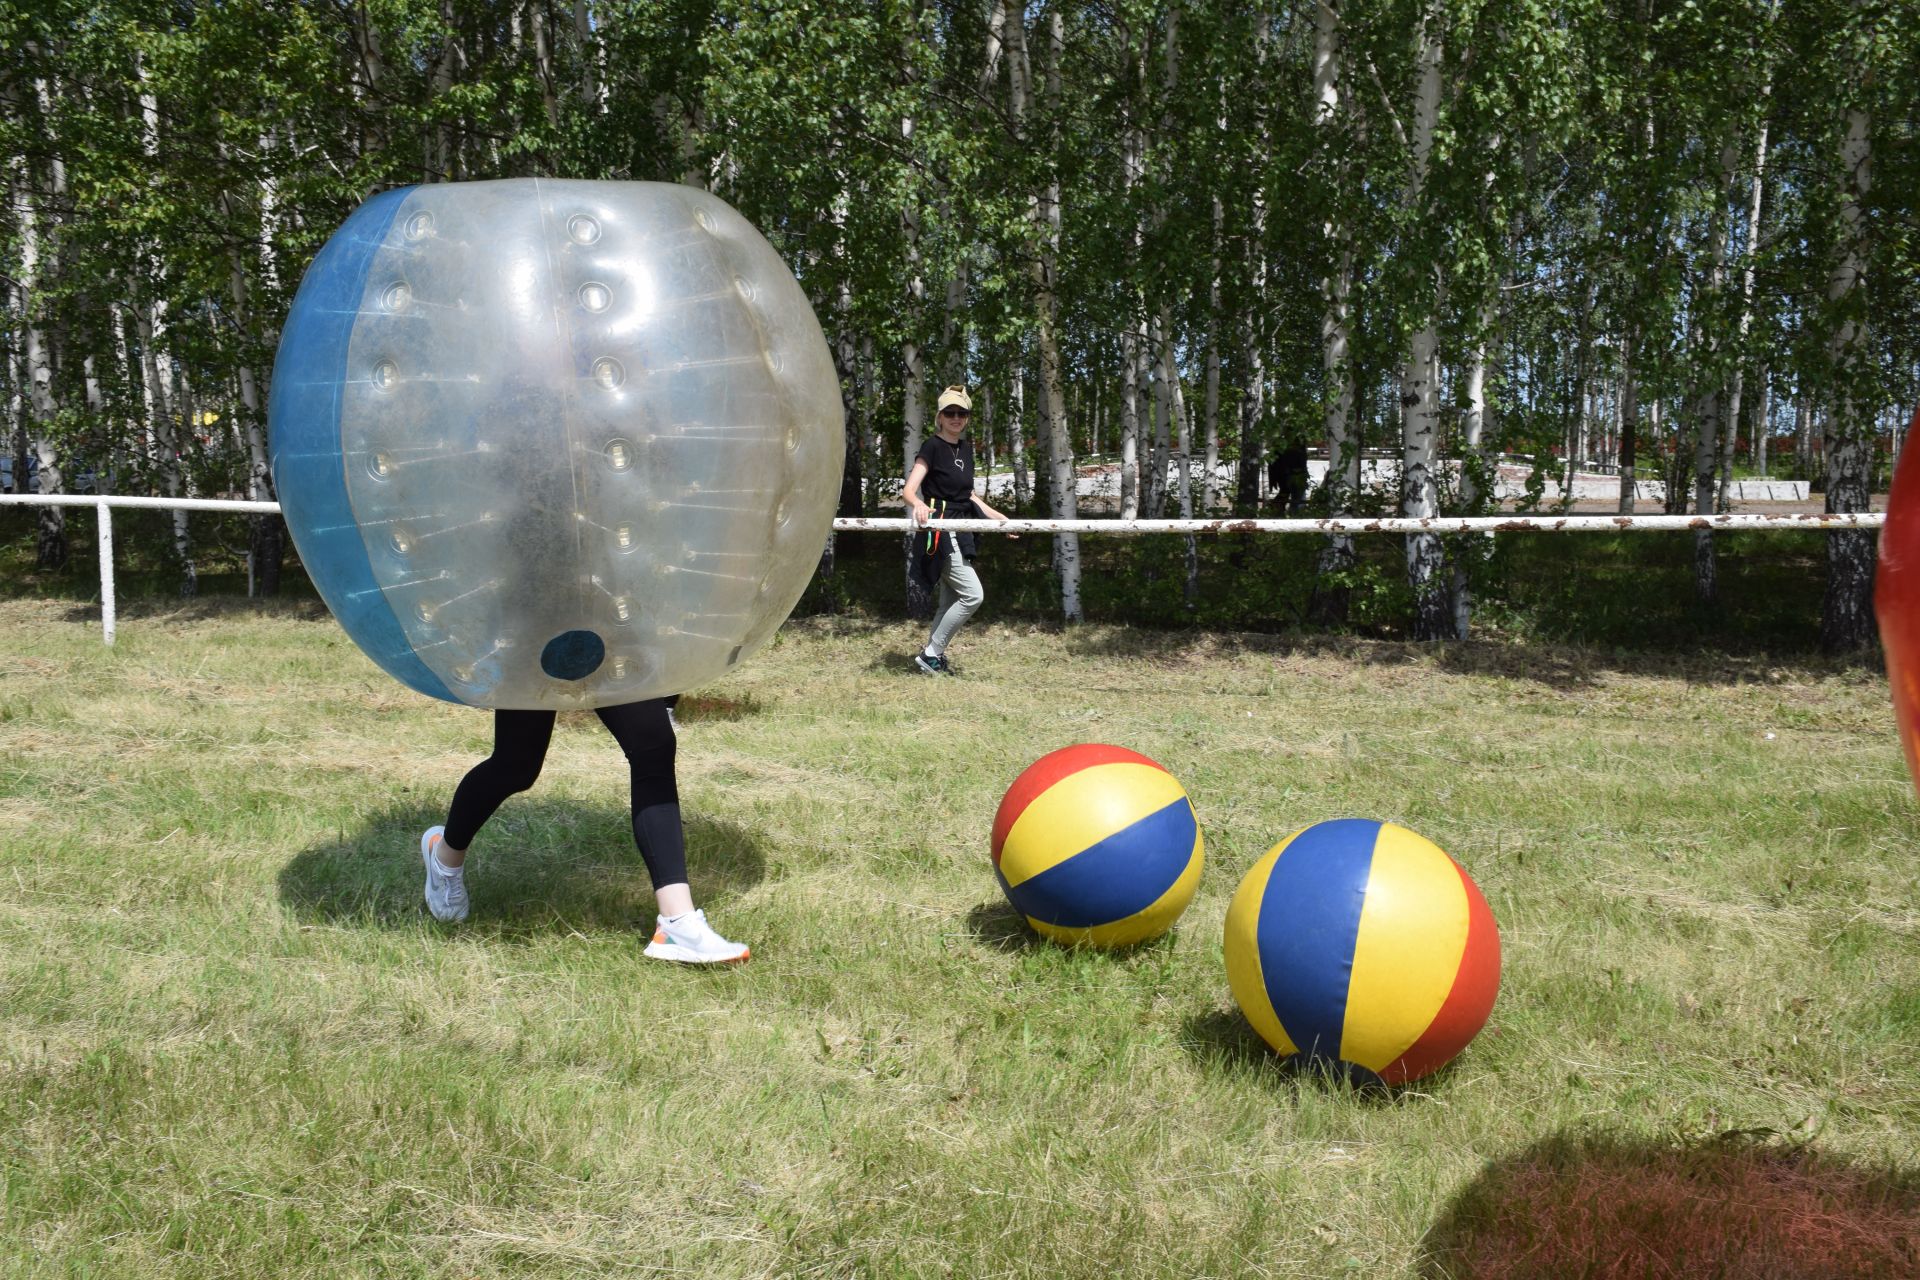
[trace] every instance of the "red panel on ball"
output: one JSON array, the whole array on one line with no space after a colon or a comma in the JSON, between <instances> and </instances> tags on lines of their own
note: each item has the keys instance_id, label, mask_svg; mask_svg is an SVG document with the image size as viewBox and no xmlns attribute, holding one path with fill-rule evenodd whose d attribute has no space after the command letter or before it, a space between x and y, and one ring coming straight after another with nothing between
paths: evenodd
<instances>
[{"instance_id":1,"label":"red panel on ball","mask_svg":"<svg viewBox=\"0 0 1920 1280\"><path fill-rule=\"evenodd\" d=\"M1920 453L1912 445L1913 436L1910 428L1907 447L1903 447L1889 497L1886 522L1879 540L1879 561L1875 586L1875 605L1898 727L1910 773L1920 783ZM1916 412L1913 426L1920 429L1920 413Z\"/></svg>"},{"instance_id":2,"label":"red panel on ball","mask_svg":"<svg viewBox=\"0 0 1920 1280\"><path fill-rule=\"evenodd\" d=\"M995 817L991 832L991 857L998 865L1007 833L1032 801L1062 779L1089 767L1112 763L1135 763L1166 771L1157 762L1125 748L1102 744L1080 744L1059 749L1038 759L1017 778L1003 798Z\"/></svg>"},{"instance_id":3,"label":"red panel on ball","mask_svg":"<svg viewBox=\"0 0 1920 1280\"><path fill-rule=\"evenodd\" d=\"M1498 930L1488 904L1469 875L1455 862L1466 896L1468 911L1468 933L1453 985L1433 1020L1412 1046L1379 1074L1390 1084L1398 1084L1425 1076L1455 1058L1484 1026L1497 996L1501 969L1501 957Z\"/></svg>"}]
</instances>

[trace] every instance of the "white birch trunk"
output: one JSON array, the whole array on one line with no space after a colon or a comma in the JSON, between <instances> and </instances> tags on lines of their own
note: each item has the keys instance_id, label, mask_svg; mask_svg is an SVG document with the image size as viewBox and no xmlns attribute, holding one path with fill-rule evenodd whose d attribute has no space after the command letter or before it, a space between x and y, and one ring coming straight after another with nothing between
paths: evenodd
<instances>
[{"instance_id":1,"label":"white birch trunk","mask_svg":"<svg viewBox=\"0 0 1920 1280\"><path fill-rule=\"evenodd\" d=\"M1150 519L1164 516L1167 496L1167 478L1171 457L1170 421L1172 414L1172 340L1168 332L1168 310L1163 306L1152 327L1152 344L1156 354L1153 424L1148 463L1143 481L1143 503Z\"/></svg>"},{"instance_id":2,"label":"white birch trunk","mask_svg":"<svg viewBox=\"0 0 1920 1280\"><path fill-rule=\"evenodd\" d=\"M1077 517L1077 488L1070 426L1065 405L1064 380L1057 335L1056 277L1061 235L1061 188L1056 164L1049 164L1049 179L1035 210L1040 241L1034 268L1041 382L1048 437L1050 507L1055 519L1072 519ZM1048 8L1048 46L1046 96L1050 152L1057 153L1065 37L1063 12L1058 4ZM1082 622L1080 553L1077 533L1060 533L1054 537L1054 560L1064 622Z\"/></svg>"},{"instance_id":3,"label":"white birch trunk","mask_svg":"<svg viewBox=\"0 0 1920 1280\"><path fill-rule=\"evenodd\" d=\"M43 495L60 494L65 487L58 444L53 437L58 411L53 385L53 352L50 338L38 314L43 226L56 221L35 205L31 168L24 157L16 159L15 216L20 238L20 283L22 337L27 388L26 399L32 421L29 433L37 473L35 491ZM67 560L65 510L57 506L39 507L36 562L41 570L59 569ZM56 156L50 163L49 176L52 196L56 204L65 192L64 164ZM52 103L46 80L36 77L34 84L42 121L49 119Z\"/></svg>"},{"instance_id":4,"label":"white birch trunk","mask_svg":"<svg viewBox=\"0 0 1920 1280\"><path fill-rule=\"evenodd\" d=\"M1861 397L1867 337L1855 294L1863 287L1866 259L1864 205L1872 183L1869 115L1858 105L1848 109L1840 159L1839 258L1828 280L1827 301L1840 318L1826 349L1835 391L1824 441L1827 512L1855 512L1869 509L1869 469L1872 452L1872 413ZM1874 632L1871 602L1874 538L1870 532L1846 531L1830 534L1827 553L1828 577L1822 612L1822 642L1829 652L1856 652L1872 645Z\"/></svg>"},{"instance_id":5,"label":"white birch trunk","mask_svg":"<svg viewBox=\"0 0 1920 1280\"><path fill-rule=\"evenodd\" d=\"M166 329L165 262L157 257L152 263L153 281L134 294L150 296L145 312L135 307L141 351L143 395L149 416L149 431L156 462L169 496L178 498L187 486L183 472L187 423L174 417L178 402L171 403L163 372L159 346ZM144 65L136 55L135 68L140 88L143 151L150 163L159 164L159 105ZM182 571L181 595L192 596L197 589L197 572L191 557L190 512L177 508L171 513L175 547ZM362 14L356 25L368 88L377 86L382 67L378 40Z\"/></svg>"},{"instance_id":6,"label":"white birch trunk","mask_svg":"<svg viewBox=\"0 0 1920 1280\"><path fill-rule=\"evenodd\" d=\"M1025 419L1025 385L1024 368L1016 364L1010 388L1010 414L1008 428L1008 445L1013 473L1015 510L1020 510L1031 502L1033 494L1029 469L1026 458Z\"/></svg>"},{"instance_id":7,"label":"white birch trunk","mask_svg":"<svg viewBox=\"0 0 1920 1280\"><path fill-rule=\"evenodd\" d=\"M1437 377L1438 316L1444 285L1435 266L1434 298L1422 303L1421 322L1414 327L1401 377L1402 433L1402 514L1415 519L1438 515L1437 490L1433 472L1439 423ZM1412 168L1404 204L1416 210L1423 209L1441 92L1442 12L1437 4L1427 12L1421 28L1418 79L1411 138ZM1451 630L1446 594L1439 577L1443 561L1440 540L1433 534L1408 535L1406 546L1408 581L1415 599L1415 639L1430 640L1445 638Z\"/></svg>"},{"instance_id":8,"label":"white birch trunk","mask_svg":"<svg viewBox=\"0 0 1920 1280\"><path fill-rule=\"evenodd\" d=\"M1485 460L1483 444L1486 415L1485 389L1489 338L1495 318L1493 300L1484 298L1478 310L1476 331L1468 355L1463 392L1465 404L1462 416L1462 447L1467 463L1462 469L1461 498L1463 509L1469 514L1478 514L1482 496L1476 479L1477 469ZM1473 603L1471 588L1465 564L1457 564L1453 570L1454 637L1464 641L1469 635Z\"/></svg>"},{"instance_id":9,"label":"white birch trunk","mask_svg":"<svg viewBox=\"0 0 1920 1280\"><path fill-rule=\"evenodd\" d=\"M574 36L580 59L582 101L592 105L595 115L604 115L607 107L606 79L602 62L604 52L596 36L596 25L589 0L573 0L571 11Z\"/></svg>"},{"instance_id":10,"label":"white birch trunk","mask_svg":"<svg viewBox=\"0 0 1920 1280\"><path fill-rule=\"evenodd\" d=\"M20 494L27 493L27 476L29 467L28 410L24 389L26 379L24 357L19 346L5 343L8 396L8 426L10 457L9 493ZM7 289L8 302L16 315L24 315L24 307L13 284L9 283ZM14 197L9 185L9 200Z\"/></svg>"},{"instance_id":11,"label":"white birch trunk","mask_svg":"<svg viewBox=\"0 0 1920 1280\"><path fill-rule=\"evenodd\" d=\"M1755 274L1768 148L1769 119L1763 114L1758 128L1744 234L1740 316L1737 323L1738 349L1743 356L1752 321ZM1718 509L1727 510L1729 489L1736 450L1744 389L1744 361L1743 357L1734 366L1728 391L1723 443ZM1764 475L1763 447L1757 446L1761 432L1757 426L1755 432L1757 463ZM1770 97L1771 79L1762 86L1762 100Z\"/></svg>"},{"instance_id":12,"label":"white birch trunk","mask_svg":"<svg viewBox=\"0 0 1920 1280\"><path fill-rule=\"evenodd\" d=\"M1222 301L1222 267L1221 250L1224 234L1224 205L1217 195L1212 198L1212 246L1208 312L1208 333L1203 414L1205 447L1203 508L1209 516L1219 509L1220 501L1220 485L1218 477L1219 447L1219 409L1221 370L1220 352L1223 330ZM1219 127L1224 133L1226 122L1224 116L1219 119Z\"/></svg>"},{"instance_id":13,"label":"white birch trunk","mask_svg":"<svg viewBox=\"0 0 1920 1280\"><path fill-rule=\"evenodd\" d=\"M1636 486L1638 421L1639 413L1637 376L1634 367L1636 339L1634 330L1630 327L1621 337L1620 429L1620 484L1617 513L1625 515L1634 515L1637 495Z\"/></svg>"},{"instance_id":14,"label":"white birch trunk","mask_svg":"<svg viewBox=\"0 0 1920 1280\"><path fill-rule=\"evenodd\" d=\"M1096 377L1093 384L1092 399L1092 406L1086 419L1088 430L1088 458L1097 458L1100 454L1100 443L1102 436L1103 395L1104 383Z\"/></svg>"},{"instance_id":15,"label":"white birch trunk","mask_svg":"<svg viewBox=\"0 0 1920 1280\"><path fill-rule=\"evenodd\" d=\"M1138 515L1138 403L1137 366L1134 328L1129 324L1122 332L1121 353L1122 363L1120 413L1120 500L1122 517L1130 519Z\"/></svg>"},{"instance_id":16,"label":"white birch trunk","mask_svg":"<svg viewBox=\"0 0 1920 1280\"><path fill-rule=\"evenodd\" d=\"M1719 342L1712 332L1713 320L1694 326L1696 347L1704 347L1706 370L1703 376L1708 388L1695 399L1693 407L1697 431L1694 454L1694 497L1696 514L1709 515L1717 512L1722 399L1719 390ZM1726 192L1730 187L1738 156L1730 140L1721 151L1722 182L1714 193L1714 206L1709 219L1709 269L1707 289L1709 298L1719 299L1724 289L1727 248ZM1694 577L1696 599L1703 604L1713 602L1717 595L1717 562L1712 531L1703 528L1695 533ZM1702 353L1696 350L1695 359L1700 360Z\"/></svg>"},{"instance_id":17,"label":"white birch trunk","mask_svg":"<svg viewBox=\"0 0 1920 1280\"><path fill-rule=\"evenodd\" d=\"M1143 393L1141 374L1144 339L1144 319L1133 318L1123 327L1121 337L1122 381L1120 463L1120 501L1122 518L1138 518L1140 506L1139 442L1141 434L1140 405ZM1144 176L1145 138L1136 120L1141 94L1135 98L1135 110L1130 113L1122 144L1122 206L1133 208L1133 193ZM1139 218L1135 213L1132 229L1133 259L1138 262L1144 253L1144 238ZM1129 89L1139 90L1143 87L1130 56L1125 75ZM1129 300L1139 301L1130 289Z\"/></svg>"},{"instance_id":18,"label":"white birch trunk","mask_svg":"<svg viewBox=\"0 0 1920 1280\"><path fill-rule=\"evenodd\" d=\"M528 4L529 22L533 37L537 74L539 78L545 115L550 128L557 128L559 121L559 100L554 65L551 27L545 3Z\"/></svg>"},{"instance_id":19,"label":"white birch trunk","mask_svg":"<svg viewBox=\"0 0 1920 1280\"><path fill-rule=\"evenodd\" d=\"M978 90L983 98L988 96L998 79L1000 63L1003 51L1007 17L1007 0L994 0L989 6L988 26L984 43L984 60L978 84Z\"/></svg>"},{"instance_id":20,"label":"white birch trunk","mask_svg":"<svg viewBox=\"0 0 1920 1280\"><path fill-rule=\"evenodd\" d=\"M1351 447L1351 425L1355 399L1349 342L1352 257L1349 233L1342 214L1334 213L1322 230L1334 254L1321 281L1323 366L1327 389L1322 422L1330 458L1324 483L1329 516L1349 515L1357 484L1350 482L1350 475L1357 475L1358 451ZM1313 55L1313 118L1316 129L1330 133L1339 119L1342 63L1339 54L1340 21L1333 0L1316 0ZM1345 571L1355 560L1354 544L1350 535L1331 535L1319 558L1319 572L1323 577ZM1329 613L1345 612L1336 607Z\"/></svg>"},{"instance_id":21,"label":"white birch trunk","mask_svg":"<svg viewBox=\"0 0 1920 1280\"><path fill-rule=\"evenodd\" d=\"M278 269L276 246L278 237L279 204L277 183L269 169L260 179L260 198L261 216L259 242L261 280L270 297L277 295L281 288ZM260 135L258 144L264 161L269 160L274 146L274 134L270 130Z\"/></svg>"},{"instance_id":22,"label":"white birch trunk","mask_svg":"<svg viewBox=\"0 0 1920 1280\"><path fill-rule=\"evenodd\" d=\"M1193 439L1193 416L1177 374L1172 381L1172 408L1178 428L1177 477L1181 518L1192 519L1194 489L1191 471L1191 459ZM1193 534L1184 537L1185 576L1183 597L1185 606L1190 612L1196 607L1198 595L1198 570L1197 541Z\"/></svg>"},{"instance_id":23,"label":"white birch trunk","mask_svg":"<svg viewBox=\"0 0 1920 1280\"><path fill-rule=\"evenodd\" d=\"M927 293L922 271L919 215L909 200L901 210L908 280L906 301L909 336L902 340L901 351L904 378L903 397L903 453L900 473L903 482L912 469L924 440L926 409L922 351L915 335L925 316ZM910 617L930 617L934 603L931 594L913 574L913 536L910 532L903 539L905 590ZM903 147L909 152L913 151L916 122L913 116L903 116L899 124Z\"/></svg>"},{"instance_id":24,"label":"white birch trunk","mask_svg":"<svg viewBox=\"0 0 1920 1280\"><path fill-rule=\"evenodd\" d=\"M874 410L878 402L875 344L871 332L860 336L859 360L860 398L859 431L863 462L863 476L867 478L868 493L863 504L864 509L873 509L878 501L880 483L887 471L881 443L873 429Z\"/></svg>"},{"instance_id":25,"label":"white birch trunk","mask_svg":"<svg viewBox=\"0 0 1920 1280\"><path fill-rule=\"evenodd\" d=\"M1170 300L1162 293L1153 333L1158 352L1159 380L1146 504L1150 516L1164 516L1167 504L1170 465L1172 461L1177 374L1173 351L1175 339ZM1170 111L1179 84L1181 62L1179 41L1180 3L1167 6L1162 54L1162 113L1158 123L1159 137L1170 141L1176 129ZM1157 233L1166 222L1166 209L1156 201L1149 217ZM1162 162L1160 177L1164 188L1171 186L1171 153Z\"/></svg>"},{"instance_id":26,"label":"white birch trunk","mask_svg":"<svg viewBox=\"0 0 1920 1280\"><path fill-rule=\"evenodd\" d=\"M1797 381L1795 388L1795 412L1794 449L1796 465L1801 474L1811 478L1812 464L1812 401L1804 382Z\"/></svg>"}]
</instances>

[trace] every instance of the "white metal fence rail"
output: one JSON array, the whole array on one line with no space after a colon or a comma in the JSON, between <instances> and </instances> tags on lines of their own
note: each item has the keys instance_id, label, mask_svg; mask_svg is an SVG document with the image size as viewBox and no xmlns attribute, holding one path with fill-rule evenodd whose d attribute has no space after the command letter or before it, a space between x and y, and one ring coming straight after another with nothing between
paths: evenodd
<instances>
[{"instance_id":1,"label":"white metal fence rail","mask_svg":"<svg viewBox=\"0 0 1920 1280\"><path fill-rule=\"evenodd\" d=\"M1214 535L1244 533L1373 534L1540 532L1630 532L1671 530L1722 531L1773 529L1828 531L1881 528L1886 513L1742 514L1712 515L1595 515L1444 517L1427 518L1373 517L1310 519L1016 519L1005 521L966 519L932 521L931 527L960 532L1035 533L1069 532L1113 536L1160 534ZM91 507L96 509L104 643L112 645L115 635L112 509L177 509L256 514L280 512L277 502L100 495L25 495L0 495L0 505ZM834 532L906 532L914 523L905 517L835 518Z\"/></svg>"}]
</instances>

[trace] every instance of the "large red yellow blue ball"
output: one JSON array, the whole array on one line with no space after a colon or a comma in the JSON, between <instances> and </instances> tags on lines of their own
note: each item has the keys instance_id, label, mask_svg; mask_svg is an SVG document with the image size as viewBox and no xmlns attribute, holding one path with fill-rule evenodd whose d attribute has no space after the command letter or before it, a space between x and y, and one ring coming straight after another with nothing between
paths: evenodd
<instances>
[{"instance_id":1,"label":"large red yellow blue ball","mask_svg":"<svg viewBox=\"0 0 1920 1280\"><path fill-rule=\"evenodd\" d=\"M1202 834L1186 793L1173 776L1153 760L1124 748L1100 744L1079 744L1048 753L1024 771L1004 796L992 827L992 855L998 880L1008 899L1037 932L1060 943L1114 948L1134 945L1165 933L1192 900L1204 862Z\"/></svg>"},{"instance_id":2,"label":"large red yellow blue ball","mask_svg":"<svg viewBox=\"0 0 1920 1280\"><path fill-rule=\"evenodd\" d=\"M1500 944L1492 913L1471 877L1436 845L1404 827L1372 820L1338 819L1309 826L1275 845L1249 870L1231 901L1225 924L1225 952L1231 993L1255 1029L1279 1053L1359 1066L1394 1085L1438 1071L1470 1042L1489 1017L1500 982Z\"/></svg>"},{"instance_id":3,"label":"large red yellow blue ball","mask_svg":"<svg viewBox=\"0 0 1920 1280\"><path fill-rule=\"evenodd\" d=\"M1889 493L1886 522L1880 536L1874 600L1898 728L1910 772L1920 784L1920 451L1911 446L1915 435L1910 428L1907 447L1903 447ZM1913 429L1920 429L1920 413L1915 412Z\"/></svg>"}]
</instances>

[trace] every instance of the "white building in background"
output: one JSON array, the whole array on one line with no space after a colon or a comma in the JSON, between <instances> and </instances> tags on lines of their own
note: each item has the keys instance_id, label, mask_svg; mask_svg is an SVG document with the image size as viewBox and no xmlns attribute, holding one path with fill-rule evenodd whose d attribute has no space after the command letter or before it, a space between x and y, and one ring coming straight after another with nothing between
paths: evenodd
<instances>
[{"instance_id":1,"label":"white building in background","mask_svg":"<svg viewBox=\"0 0 1920 1280\"><path fill-rule=\"evenodd\" d=\"M1728 490L1730 500L1738 502L1805 502L1810 497L1808 481L1749 479L1733 481ZM1117 463L1081 466L1076 487L1078 497L1119 500L1120 469ZM1613 501L1618 498L1620 481L1617 475L1577 471L1574 477L1572 498L1578 501ZM1497 464L1495 492L1498 501L1514 501L1526 496L1531 467L1525 462L1504 461ZM1365 489L1395 489L1399 484L1400 461L1391 457L1368 457L1362 460L1361 483ZM976 478L976 489L987 497L1011 496L1015 484L1011 470L998 469ZM1661 480L1638 480L1635 485L1636 503L1664 503L1666 486ZM1554 503L1562 499L1564 470L1547 472L1541 500ZM1238 479L1233 464L1222 464L1217 469L1221 491L1231 496ZM1308 459L1309 482L1316 488L1323 484L1328 465L1325 459ZM1169 465L1168 487L1177 486L1178 467ZM1192 468L1196 491L1201 479L1201 467ZM1458 462L1449 464L1457 475ZM1262 496L1268 492L1263 477Z\"/></svg>"}]
</instances>

